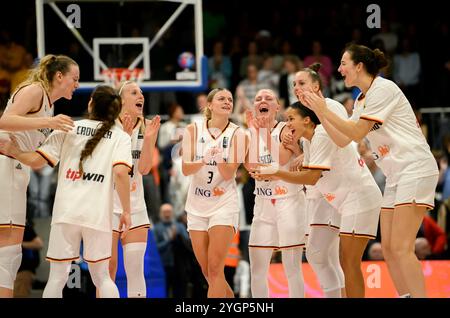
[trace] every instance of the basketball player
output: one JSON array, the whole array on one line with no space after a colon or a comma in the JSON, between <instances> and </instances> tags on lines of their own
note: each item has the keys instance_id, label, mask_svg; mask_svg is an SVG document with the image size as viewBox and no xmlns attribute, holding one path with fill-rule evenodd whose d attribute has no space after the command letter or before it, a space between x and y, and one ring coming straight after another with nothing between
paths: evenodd
<instances>
[{"instance_id":1,"label":"basketball player","mask_svg":"<svg viewBox=\"0 0 450 318\"><path fill-rule=\"evenodd\" d=\"M36 152L23 152L11 142L0 144L0 151L34 168L43 167L46 163L53 167L60 161L57 187L53 212L47 257L50 262L50 275L43 294L44 298L61 298L63 288L67 280L72 261L80 258L80 243L83 239L83 258L89 265L90 274L94 284L98 288L100 297L119 298L118 288L111 279L108 268L111 251L112 211L114 187L116 188L123 209L119 229L124 225L127 232L130 224L130 210L129 173L132 164L130 136L114 124L121 109L121 101L114 89L108 86L99 86L94 91L88 106L89 118L75 122L75 127L69 133L54 131Z\"/></svg>"},{"instance_id":2,"label":"basketball player","mask_svg":"<svg viewBox=\"0 0 450 318\"><path fill-rule=\"evenodd\" d=\"M391 81L378 76L379 70L388 64L383 53L377 49L373 50L361 45L351 45L346 48L341 60L339 70L347 87L357 86L361 91L356 103L354 113L349 120L341 118L328 108L321 94L305 93L302 102L313 109L322 121L330 136L341 147L353 141L359 141L366 135L371 145L375 161L386 176L386 186L383 198L380 222L383 251L390 273L399 295L415 297L426 297L425 281L420 264L414 252L414 242L425 213L429 209L433 208L435 192L438 179L438 171L437 164L421 131L410 104L403 93L396 84Z\"/></svg>"},{"instance_id":3,"label":"basketball player","mask_svg":"<svg viewBox=\"0 0 450 318\"><path fill-rule=\"evenodd\" d=\"M301 260L303 251L305 235L305 196L301 186L279 180L269 181L257 179L255 185L255 198L254 215L250 232L249 247L251 275L251 288L252 296L256 298L269 298L268 276L273 250L281 249L283 267L288 280L289 294L290 298L297 298L304 297L304 284L301 269ZM249 168L254 163L277 164L283 170L288 171L293 159L301 153L297 145L297 153L281 144L281 138L286 134L290 134L284 122L277 122L276 116L280 108L280 103L274 92L268 88L257 91L254 101L255 120L252 117L251 112L247 112L247 121L252 133L249 154ZM256 154L256 158L251 157Z\"/></svg>"},{"instance_id":4,"label":"basketball player","mask_svg":"<svg viewBox=\"0 0 450 318\"><path fill-rule=\"evenodd\" d=\"M148 215L144 197L144 190L142 176L150 172L152 165L152 157L160 124L160 117L156 116L153 120L146 120L143 116L144 97L137 83L130 81L125 81L119 87L118 92L122 101L122 109L119 117L116 121L116 125L121 128L131 136L131 151L133 162L130 182L131 204L131 225L127 236L121 240L123 249L124 266L127 278L128 298L137 297L146 298L146 287L144 273L144 256L147 246L148 230L151 225ZM122 210L119 197L115 191L114 200L112 255L110 262L110 272L113 282L117 273L118 243L121 234L119 227Z\"/></svg>"},{"instance_id":5,"label":"basketball player","mask_svg":"<svg viewBox=\"0 0 450 318\"><path fill-rule=\"evenodd\" d=\"M238 230L239 211L237 191L235 177L236 171L240 164L245 159L247 138L243 130L228 120L233 110L233 98L231 92L222 88L218 88L211 91L208 95L204 121L200 123L193 123L187 126L183 139L182 150L182 168L183 174L193 176L189 189L185 208L187 215L188 229L196 258L209 285L207 297L234 297L233 292L225 280L224 269L224 263L235 232Z\"/></svg>"},{"instance_id":6,"label":"basketball player","mask_svg":"<svg viewBox=\"0 0 450 318\"><path fill-rule=\"evenodd\" d=\"M79 68L76 62L67 56L59 55L47 55L41 59L39 65L32 70L27 80L20 84L9 100L4 113L0 120L0 140L8 140L10 135L15 136L21 148L25 151L35 151L50 133L52 129L67 131L73 127L73 122L71 118L63 114L53 117L53 103L61 98L71 99L74 90L78 88ZM26 215L26 193L30 175L29 167L12 158L0 154L0 173L2 180L0 187L0 201L3 205L0 209L0 298L13 296L13 285L17 271L21 263L22 253L22 244Z\"/></svg>"},{"instance_id":7,"label":"basketball player","mask_svg":"<svg viewBox=\"0 0 450 318\"><path fill-rule=\"evenodd\" d=\"M365 295L365 288L361 265L362 256L369 240L375 238L378 225L381 195L374 185L371 175L366 168L363 160L358 156L358 164L365 166L361 171L363 177L369 179L367 191L363 196L367 198L365 202L361 201L361 195L358 201L361 205L353 208L349 206L342 209L342 217L340 231L340 246L341 256L340 261L345 277L345 295L348 297L363 298ZM301 97L306 92L321 92L322 88L321 79L318 74L320 68L320 64L314 64L297 73L294 82L294 89L297 95ZM345 118L343 105L327 98L326 102L335 113ZM349 156L355 156L355 151L347 150ZM317 224L315 219L313 223Z\"/></svg>"}]
</instances>

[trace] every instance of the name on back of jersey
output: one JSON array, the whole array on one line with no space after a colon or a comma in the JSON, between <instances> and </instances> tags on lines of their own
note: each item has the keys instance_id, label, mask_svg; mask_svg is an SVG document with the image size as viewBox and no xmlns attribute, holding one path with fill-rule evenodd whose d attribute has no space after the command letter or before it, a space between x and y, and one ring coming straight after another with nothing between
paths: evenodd
<instances>
[{"instance_id":1,"label":"name on back of jersey","mask_svg":"<svg viewBox=\"0 0 450 318\"><path fill-rule=\"evenodd\" d=\"M78 126L76 132L77 135L89 136L90 137L94 136L97 130L97 129L89 127L83 126ZM107 131L103 137L103 138L110 139L111 139L112 135L112 131Z\"/></svg>"}]
</instances>

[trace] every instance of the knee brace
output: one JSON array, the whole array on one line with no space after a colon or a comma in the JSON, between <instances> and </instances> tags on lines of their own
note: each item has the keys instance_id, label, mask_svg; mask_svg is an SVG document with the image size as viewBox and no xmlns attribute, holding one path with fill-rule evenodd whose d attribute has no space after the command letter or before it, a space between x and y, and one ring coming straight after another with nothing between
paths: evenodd
<instances>
[{"instance_id":1,"label":"knee brace","mask_svg":"<svg viewBox=\"0 0 450 318\"><path fill-rule=\"evenodd\" d=\"M124 254L124 265L126 273L127 279L127 289L129 298L146 298L146 286L144 272L144 255L147 247L147 243L143 242L137 242L135 243L129 243L123 246Z\"/></svg>"},{"instance_id":2,"label":"knee brace","mask_svg":"<svg viewBox=\"0 0 450 318\"><path fill-rule=\"evenodd\" d=\"M312 245L308 245L307 249L306 250L306 255L308 262L318 264L324 264L328 262L328 252L320 248L318 248Z\"/></svg>"},{"instance_id":3,"label":"knee brace","mask_svg":"<svg viewBox=\"0 0 450 318\"><path fill-rule=\"evenodd\" d=\"M20 266L22 258L22 248L20 243L19 244L0 247L0 287L10 289L14 289L14 281L16 277L17 272Z\"/></svg>"},{"instance_id":4,"label":"knee brace","mask_svg":"<svg viewBox=\"0 0 450 318\"><path fill-rule=\"evenodd\" d=\"M109 262L104 261L97 263L89 263L89 271L93 282L96 287L99 291L99 298L118 298L120 297L118 289L114 282L112 280L109 273Z\"/></svg>"}]
</instances>

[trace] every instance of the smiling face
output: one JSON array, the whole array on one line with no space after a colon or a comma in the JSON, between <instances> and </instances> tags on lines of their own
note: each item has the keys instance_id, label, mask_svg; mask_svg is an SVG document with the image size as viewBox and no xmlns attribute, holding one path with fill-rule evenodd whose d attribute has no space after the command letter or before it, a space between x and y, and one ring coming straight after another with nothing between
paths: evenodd
<instances>
[{"instance_id":1,"label":"smiling face","mask_svg":"<svg viewBox=\"0 0 450 318\"><path fill-rule=\"evenodd\" d=\"M314 82L312 79L311 75L306 71L300 71L295 74L295 76L293 85L294 87L294 92L297 97L298 101L302 101L303 95L306 92L318 92L320 88L320 84L318 82Z\"/></svg>"},{"instance_id":2,"label":"smiling face","mask_svg":"<svg viewBox=\"0 0 450 318\"><path fill-rule=\"evenodd\" d=\"M222 116L224 115L228 116L232 113L233 109L233 97L230 91L226 90L221 90L216 93L212 99L212 101L208 103L207 107L210 109L212 116L217 115Z\"/></svg>"},{"instance_id":3,"label":"smiling face","mask_svg":"<svg viewBox=\"0 0 450 318\"><path fill-rule=\"evenodd\" d=\"M342 76L344 80L345 86L348 87L356 86L358 75L358 71L361 67L361 65L355 65L354 61L351 58L350 52L346 51L345 51L342 57L340 65L338 69L338 71Z\"/></svg>"},{"instance_id":4,"label":"smiling face","mask_svg":"<svg viewBox=\"0 0 450 318\"><path fill-rule=\"evenodd\" d=\"M305 136L305 133L310 125L311 121L309 117L302 117L297 109L295 109L291 107L290 107L286 110L286 114L285 112L287 126L291 131L295 141Z\"/></svg>"},{"instance_id":5,"label":"smiling face","mask_svg":"<svg viewBox=\"0 0 450 318\"><path fill-rule=\"evenodd\" d=\"M274 92L268 89L261 89L256 95L254 101L254 105L256 117L265 117L273 119L277 116L276 115L280 108L280 104Z\"/></svg>"},{"instance_id":6,"label":"smiling face","mask_svg":"<svg viewBox=\"0 0 450 318\"><path fill-rule=\"evenodd\" d=\"M123 86L120 92L121 97L122 101L122 112L125 112L133 116L137 117L142 116L143 113L144 97L140 88L137 83L131 82L126 82Z\"/></svg>"},{"instance_id":7,"label":"smiling face","mask_svg":"<svg viewBox=\"0 0 450 318\"><path fill-rule=\"evenodd\" d=\"M69 100L72 99L73 93L79 86L79 77L80 77L78 65L71 64L67 73L63 74L60 72L57 73L53 81L53 86L52 84L53 89L57 89L60 93L61 97L63 97Z\"/></svg>"}]
</instances>

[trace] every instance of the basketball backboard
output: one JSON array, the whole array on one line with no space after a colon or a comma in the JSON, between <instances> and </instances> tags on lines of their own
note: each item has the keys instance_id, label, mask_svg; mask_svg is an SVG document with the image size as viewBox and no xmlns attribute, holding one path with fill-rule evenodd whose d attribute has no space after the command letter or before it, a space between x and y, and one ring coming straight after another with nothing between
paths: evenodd
<instances>
[{"instance_id":1,"label":"basketball backboard","mask_svg":"<svg viewBox=\"0 0 450 318\"><path fill-rule=\"evenodd\" d=\"M47 54L67 54L79 62L81 75L80 90L90 90L105 81L104 73L115 68L134 70L138 69L143 71L139 86L145 91L160 90L184 90L191 91L204 90L207 85L207 63L203 53L202 0L132 0L128 1L110 0L36 0L37 42L39 59Z\"/></svg>"}]
</instances>

